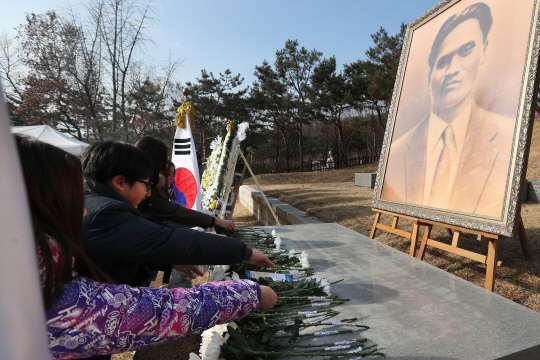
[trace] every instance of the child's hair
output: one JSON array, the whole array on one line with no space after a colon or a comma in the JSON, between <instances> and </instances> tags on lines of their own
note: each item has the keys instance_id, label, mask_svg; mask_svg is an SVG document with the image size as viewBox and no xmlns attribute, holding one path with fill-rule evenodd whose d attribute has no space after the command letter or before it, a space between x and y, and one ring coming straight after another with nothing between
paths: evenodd
<instances>
[{"instance_id":1,"label":"child's hair","mask_svg":"<svg viewBox=\"0 0 540 360\"><path fill-rule=\"evenodd\" d=\"M80 161L77 157L49 144L28 137L16 136L16 140L29 201L35 240L41 251L46 266L45 283L43 293L46 309L51 306L53 295L58 293L72 278L72 268L81 275L86 276L95 280L107 282L108 278L91 261L84 252L82 244L82 221L84 209L84 191L83 178ZM53 274L53 262L51 252L45 235L49 235L56 240L61 249L63 255L58 273ZM72 266L73 258L76 266Z\"/></svg>"},{"instance_id":2,"label":"child's hair","mask_svg":"<svg viewBox=\"0 0 540 360\"><path fill-rule=\"evenodd\" d=\"M93 144L86 148L82 155L82 165L85 178L100 183L104 183L118 175L123 175L128 184L133 185L136 181L152 177L154 172L154 167L151 159L142 151L136 147L128 143L120 142L107 141ZM155 182L151 178L150 182Z\"/></svg>"},{"instance_id":3,"label":"child's hair","mask_svg":"<svg viewBox=\"0 0 540 360\"><path fill-rule=\"evenodd\" d=\"M168 167L168 149L167 145L160 140L149 136L145 136L137 141L135 144L136 147L140 149L149 156L152 161L154 165L154 176L149 180L155 184L159 183L159 174L165 174Z\"/></svg>"},{"instance_id":4,"label":"child's hair","mask_svg":"<svg viewBox=\"0 0 540 360\"><path fill-rule=\"evenodd\" d=\"M173 162L169 160L168 163L168 167L173 167L171 168L176 169L175 164Z\"/></svg>"}]
</instances>

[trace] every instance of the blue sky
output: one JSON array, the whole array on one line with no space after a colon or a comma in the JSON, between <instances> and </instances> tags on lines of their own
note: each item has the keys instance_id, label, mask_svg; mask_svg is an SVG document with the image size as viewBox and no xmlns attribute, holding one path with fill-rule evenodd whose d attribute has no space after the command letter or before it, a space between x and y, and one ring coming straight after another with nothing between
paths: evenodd
<instances>
[{"instance_id":1,"label":"blue sky","mask_svg":"<svg viewBox=\"0 0 540 360\"><path fill-rule=\"evenodd\" d=\"M159 61L166 59L170 53L173 58L182 58L184 62L176 77L182 82L195 81L203 68L216 74L228 68L235 74L240 73L245 78L244 85L249 85L256 79L253 75L254 67L266 60L273 64L276 50L283 48L287 39L298 39L300 46L321 51L324 57L336 56L337 63L341 65L365 58L365 52L373 43L370 35L383 27L392 35L398 32L401 23L412 21L437 4L437 0L227 0L164 0L154 5L158 21L150 33L155 44L147 46L147 55ZM13 28L25 21L25 13L30 12L42 13L49 9L59 9L67 0L17 0L2 5L2 19L0 23L0 31L14 34ZM79 1L71 1L76 6Z\"/></svg>"}]
</instances>

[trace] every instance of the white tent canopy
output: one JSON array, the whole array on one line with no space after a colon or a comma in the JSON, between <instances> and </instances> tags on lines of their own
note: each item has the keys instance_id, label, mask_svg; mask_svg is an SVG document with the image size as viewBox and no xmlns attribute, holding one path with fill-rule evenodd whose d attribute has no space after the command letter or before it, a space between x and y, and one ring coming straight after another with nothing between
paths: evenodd
<instances>
[{"instance_id":1,"label":"white tent canopy","mask_svg":"<svg viewBox=\"0 0 540 360\"><path fill-rule=\"evenodd\" d=\"M47 125L38 125L34 126L11 126L11 133L16 133L28 136L56 146L68 152L75 154L81 154L89 145L65 134Z\"/></svg>"}]
</instances>

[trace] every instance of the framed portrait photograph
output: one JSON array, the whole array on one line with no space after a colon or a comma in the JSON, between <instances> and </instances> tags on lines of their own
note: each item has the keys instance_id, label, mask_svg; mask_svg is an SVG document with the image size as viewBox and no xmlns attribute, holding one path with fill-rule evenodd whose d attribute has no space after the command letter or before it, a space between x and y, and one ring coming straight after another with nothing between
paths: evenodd
<instances>
[{"instance_id":1,"label":"framed portrait photograph","mask_svg":"<svg viewBox=\"0 0 540 360\"><path fill-rule=\"evenodd\" d=\"M513 236L518 221L536 100L537 72L539 52L539 0L444 0L409 25L405 37L383 144L372 203L374 208L504 236Z\"/></svg>"}]
</instances>

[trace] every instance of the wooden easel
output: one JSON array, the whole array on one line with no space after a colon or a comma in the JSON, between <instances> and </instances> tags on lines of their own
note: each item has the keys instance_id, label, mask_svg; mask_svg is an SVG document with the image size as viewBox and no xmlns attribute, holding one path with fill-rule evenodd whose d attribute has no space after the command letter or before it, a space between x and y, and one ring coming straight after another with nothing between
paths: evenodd
<instances>
[{"instance_id":1,"label":"wooden easel","mask_svg":"<svg viewBox=\"0 0 540 360\"><path fill-rule=\"evenodd\" d=\"M235 179L233 191L234 196L232 201L230 214L225 218L230 219L231 219L235 208L236 202L238 198L238 194L240 186L242 185L245 178L247 166L244 162L242 173L239 177L235 172ZM248 161L251 155L250 149L248 147L248 153L246 157Z\"/></svg>"},{"instance_id":2,"label":"wooden easel","mask_svg":"<svg viewBox=\"0 0 540 360\"><path fill-rule=\"evenodd\" d=\"M451 225L390 212L377 209L371 209L376 213L374 222L370 236L373 239L378 229L382 230L407 238L411 240L410 255L415 256L420 225L425 227L420 247L416 258L423 260L425 253L426 247L430 246L486 264L486 273L485 288L493 292L495 277L495 266L501 266L501 262L497 262L498 242L501 236ZM461 233L469 233L477 235L479 241L488 241L488 255L484 255L459 248ZM524 255L526 261L532 261L532 255L523 223L520 216L518 224L518 235ZM447 233L453 237L451 245L446 244L429 238L433 226L438 226L446 229ZM413 228L411 233L397 228L400 217L406 219L413 221ZM382 214L393 216L392 226L388 226L379 222Z\"/></svg>"}]
</instances>

